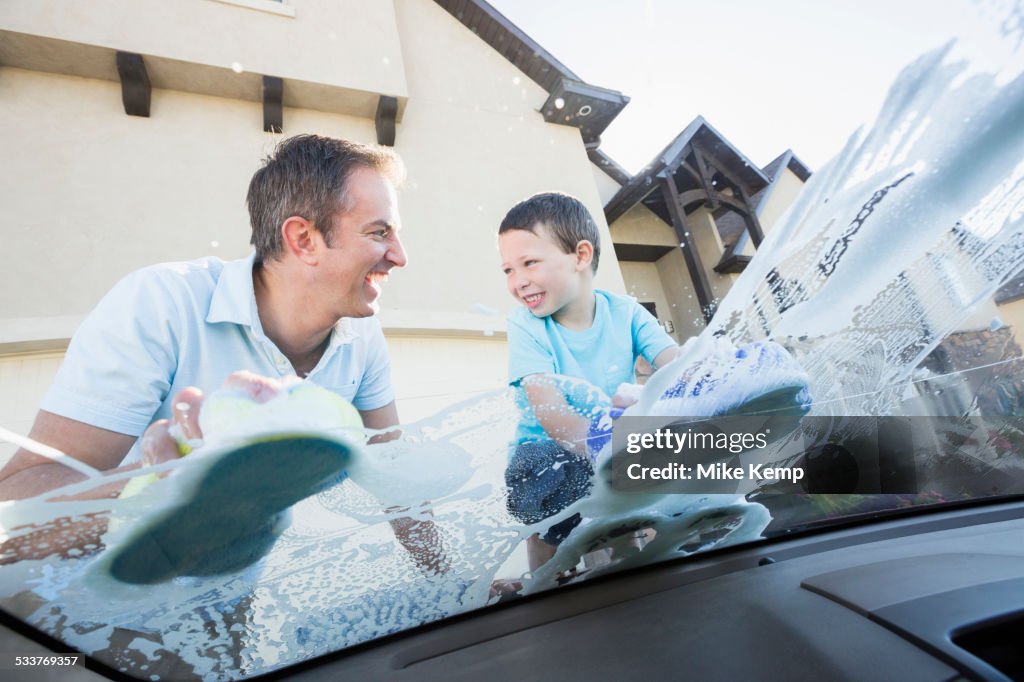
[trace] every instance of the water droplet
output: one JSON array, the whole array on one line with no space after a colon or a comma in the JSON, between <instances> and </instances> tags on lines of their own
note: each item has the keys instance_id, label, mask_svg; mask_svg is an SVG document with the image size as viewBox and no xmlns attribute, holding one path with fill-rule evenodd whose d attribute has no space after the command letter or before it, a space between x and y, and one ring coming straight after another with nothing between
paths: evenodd
<instances>
[{"instance_id":1,"label":"water droplet","mask_svg":"<svg viewBox=\"0 0 1024 682\"><path fill-rule=\"evenodd\" d=\"M212 248L218 248L220 244L219 245L219 241L213 240L215 241L211 241L210 244Z\"/></svg>"},{"instance_id":2,"label":"water droplet","mask_svg":"<svg viewBox=\"0 0 1024 682\"><path fill-rule=\"evenodd\" d=\"M558 110L560 110L564 108L565 104L565 102L563 98L559 97L555 99L554 103L554 107Z\"/></svg>"},{"instance_id":3,"label":"water droplet","mask_svg":"<svg viewBox=\"0 0 1024 682\"><path fill-rule=\"evenodd\" d=\"M519 85L521 82L521 78L518 76L516 76L512 78L512 83L515 85Z\"/></svg>"},{"instance_id":4,"label":"water droplet","mask_svg":"<svg viewBox=\"0 0 1024 682\"><path fill-rule=\"evenodd\" d=\"M387 57L383 57L382 59L382 63L385 65L389 65L390 63L390 59Z\"/></svg>"},{"instance_id":5,"label":"water droplet","mask_svg":"<svg viewBox=\"0 0 1024 682\"><path fill-rule=\"evenodd\" d=\"M244 69L241 63L237 61L231 63L231 68L235 73L240 74L244 71Z\"/></svg>"}]
</instances>

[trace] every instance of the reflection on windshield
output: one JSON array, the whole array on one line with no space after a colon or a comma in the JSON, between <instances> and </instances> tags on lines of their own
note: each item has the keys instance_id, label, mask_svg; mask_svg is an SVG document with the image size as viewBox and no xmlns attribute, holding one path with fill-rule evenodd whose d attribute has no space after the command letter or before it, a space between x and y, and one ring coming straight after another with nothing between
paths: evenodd
<instances>
[{"instance_id":1,"label":"reflection on windshield","mask_svg":"<svg viewBox=\"0 0 1024 682\"><path fill-rule=\"evenodd\" d=\"M503 473L521 414L513 392L495 393L406 428L398 441L365 446L348 480L299 502L272 538L270 554L242 568L137 585L113 579L107 567L110 555L157 506L180 495L194 460L186 458L164 467L182 472L159 480L146 493L114 500L48 501L51 496L3 506L0 515L6 535L0 580L4 609L74 647L137 677L229 679L250 676L482 606L512 594L528 594L631 566L679 557L857 513L1024 492L1021 417L1024 386L1020 329L994 302L1024 267L1024 79L1019 72L987 74L949 48L922 57L900 75L874 129L851 140L841 156L813 179L730 292L708 330L647 383L637 403L617 418L600 397L568 402L606 437L619 417L704 417L782 411L798 420L759 450L763 462L780 466L813 459L828 473L866 461L851 439L838 445L816 430L822 418L856 431L855 417L887 415L964 417L943 427L927 449L903 454L913 476L895 482L883 466L851 487L810 494L776 481L695 493L621 492L608 474L620 453L613 438L598 439L591 451L591 471L579 493L556 513L528 523L509 512L510 486ZM435 529L414 540L443 554L443 561L426 569L398 544L392 523L412 519ZM548 560L528 571L521 550L528 537L574 518ZM784 378L751 393L750 382L773 368ZM768 358L739 372L736 359Z\"/></svg>"}]
</instances>

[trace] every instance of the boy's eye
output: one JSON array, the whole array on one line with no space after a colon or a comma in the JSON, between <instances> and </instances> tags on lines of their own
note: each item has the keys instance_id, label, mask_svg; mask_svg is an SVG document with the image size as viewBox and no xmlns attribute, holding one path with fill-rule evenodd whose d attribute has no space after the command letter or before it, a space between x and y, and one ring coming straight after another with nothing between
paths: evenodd
<instances>
[{"instance_id":1,"label":"boy's eye","mask_svg":"<svg viewBox=\"0 0 1024 682\"><path fill-rule=\"evenodd\" d=\"M508 275L512 272L511 268L503 268L502 270L503 274Z\"/></svg>"},{"instance_id":2,"label":"boy's eye","mask_svg":"<svg viewBox=\"0 0 1024 682\"><path fill-rule=\"evenodd\" d=\"M524 265L528 267L538 262L535 260L528 260L524 262Z\"/></svg>"}]
</instances>

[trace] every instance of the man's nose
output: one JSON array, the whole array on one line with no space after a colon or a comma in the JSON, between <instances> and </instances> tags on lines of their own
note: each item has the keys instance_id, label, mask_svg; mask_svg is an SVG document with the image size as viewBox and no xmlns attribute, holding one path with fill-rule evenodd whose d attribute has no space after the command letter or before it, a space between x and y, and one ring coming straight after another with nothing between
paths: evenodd
<instances>
[{"instance_id":1,"label":"man's nose","mask_svg":"<svg viewBox=\"0 0 1024 682\"><path fill-rule=\"evenodd\" d=\"M394 267L402 268L407 265L408 259L403 245L399 237L395 235L386 255L387 260L392 263Z\"/></svg>"}]
</instances>

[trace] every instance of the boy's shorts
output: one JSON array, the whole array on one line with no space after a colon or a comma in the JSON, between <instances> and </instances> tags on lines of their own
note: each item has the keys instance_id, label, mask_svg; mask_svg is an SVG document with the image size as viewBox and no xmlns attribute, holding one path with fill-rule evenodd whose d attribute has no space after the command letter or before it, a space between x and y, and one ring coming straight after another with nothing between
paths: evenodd
<instances>
[{"instance_id":1,"label":"boy's shorts","mask_svg":"<svg viewBox=\"0 0 1024 682\"><path fill-rule=\"evenodd\" d=\"M507 503L508 510L518 520L527 524L534 524L559 512L586 495L590 491L593 468L588 460L564 449L551 440L526 442L518 445L505 472L505 480L509 493ZM541 539L546 543L558 546L582 520L578 513L550 527Z\"/></svg>"}]
</instances>

